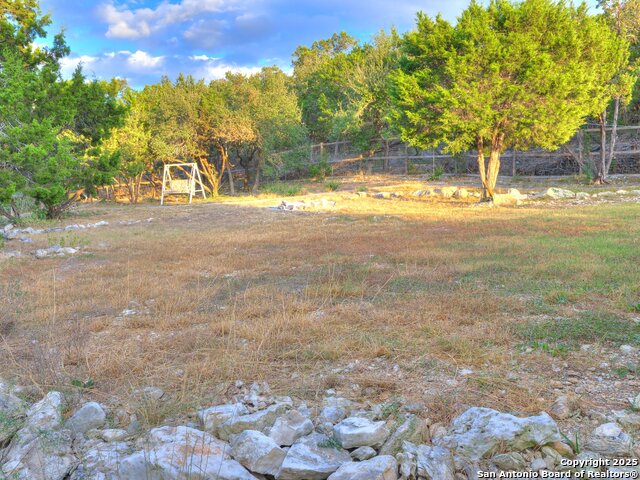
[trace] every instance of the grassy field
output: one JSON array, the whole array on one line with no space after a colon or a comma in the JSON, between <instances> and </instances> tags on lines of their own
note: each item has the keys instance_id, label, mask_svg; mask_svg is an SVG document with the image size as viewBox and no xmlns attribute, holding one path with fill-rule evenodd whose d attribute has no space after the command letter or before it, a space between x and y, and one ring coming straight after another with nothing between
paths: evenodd
<instances>
[{"instance_id":1,"label":"grassy field","mask_svg":"<svg viewBox=\"0 0 640 480\"><path fill-rule=\"evenodd\" d=\"M336 191L318 195L337 201L335 209L312 212L280 212L265 208L279 204L278 192L257 198L227 198L217 203L160 207L155 204L124 206L95 204L81 206L63 224L108 220L109 226L88 231L37 235L33 244L11 244L25 252L56 243L83 246L82 253L72 257L0 259L0 376L44 390L55 387L70 390L90 379L87 395L114 405L126 405L132 392L144 385L160 386L170 399L138 413L150 424L221 400L235 379L268 381L274 391L312 400L331 387L354 399L394 403L398 398L425 403L432 419L446 419L470 404L521 412L548 409L558 393L578 395L585 408L620 408L638 388L637 363L618 356L620 344L640 345L640 203L632 202L560 207L542 202L521 207L480 208L469 202L438 202L408 199L379 200L355 195L356 186L343 184ZM126 226L119 221L143 220ZM577 371L579 380L567 382Z\"/></svg>"}]
</instances>

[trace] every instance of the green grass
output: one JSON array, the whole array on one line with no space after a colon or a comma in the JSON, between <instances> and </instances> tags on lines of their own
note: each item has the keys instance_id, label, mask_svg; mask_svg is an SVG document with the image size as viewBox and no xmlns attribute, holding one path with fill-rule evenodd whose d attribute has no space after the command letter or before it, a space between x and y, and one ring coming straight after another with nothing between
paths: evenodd
<instances>
[{"instance_id":1,"label":"green grass","mask_svg":"<svg viewBox=\"0 0 640 480\"><path fill-rule=\"evenodd\" d=\"M266 185L262 187L263 192L281 196L294 196L298 195L302 193L302 188L299 184L283 183L272 183Z\"/></svg>"},{"instance_id":2,"label":"green grass","mask_svg":"<svg viewBox=\"0 0 640 480\"><path fill-rule=\"evenodd\" d=\"M560 354L577 347L581 344L598 343L618 346L624 344L640 344L640 325L609 313L585 312L576 317L548 319L543 321L532 321L516 326L516 334L530 346L554 354Z\"/></svg>"}]
</instances>

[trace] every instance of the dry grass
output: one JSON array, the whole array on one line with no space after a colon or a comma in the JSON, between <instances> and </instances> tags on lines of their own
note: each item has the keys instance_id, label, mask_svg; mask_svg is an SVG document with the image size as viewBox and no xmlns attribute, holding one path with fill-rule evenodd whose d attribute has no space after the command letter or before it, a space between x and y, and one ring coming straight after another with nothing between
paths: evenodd
<instances>
[{"instance_id":1,"label":"dry grass","mask_svg":"<svg viewBox=\"0 0 640 480\"><path fill-rule=\"evenodd\" d=\"M334 212L286 213L259 208L279 203L273 196L161 208L156 205L126 206L86 205L77 210L82 219L64 222L110 220L110 227L77 233L87 253L71 258L0 260L0 375L44 390L55 387L70 390L72 381L92 379L96 385L87 394L108 403L127 404L133 391L148 384L164 388L172 400L161 408L138 405L138 416L149 424L223 398L230 380L268 381L275 391L313 400L329 387L356 398L385 402L399 396L428 404L430 417L443 420L471 403L516 411L537 411L550 401L548 384L554 364L576 369L586 361L578 349L581 332L569 331L570 339L536 331L533 354L521 355L530 340L520 328L541 317L577 318L585 312L606 312L621 321L629 321L631 304L638 303L640 273L624 267L625 262L637 262L638 204L552 209L541 207L480 209L468 203L361 199L346 182L337 192L322 194L339 202ZM48 243L46 236L34 237L35 245L20 246L26 251ZM117 221L154 217L153 221L126 226ZM638 340L636 331L630 326L628 344ZM465 378L458 373L468 367L475 373ZM508 372L516 372L519 380L509 380Z\"/></svg>"}]
</instances>

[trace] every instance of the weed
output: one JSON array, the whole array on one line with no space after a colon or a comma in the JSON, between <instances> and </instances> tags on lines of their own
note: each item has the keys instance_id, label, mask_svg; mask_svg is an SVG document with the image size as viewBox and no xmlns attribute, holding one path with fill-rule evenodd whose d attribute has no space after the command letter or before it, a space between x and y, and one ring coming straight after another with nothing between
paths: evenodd
<instances>
[{"instance_id":1,"label":"weed","mask_svg":"<svg viewBox=\"0 0 640 480\"><path fill-rule=\"evenodd\" d=\"M428 180L431 181L436 181L440 179L444 174L444 168L440 166L436 166L433 171L433 173L429 176Z\"/></svg>"},{"instance_id":2,"label":"weed","mask_svg":"<svg viewBox=\"0 0 640 480\"><path fill-rule=\"evenodd\" d=\"M575 435L574 440L570 439L566 434L562 433L561 434L565 441L571 448L576 455L580 454L581 450L581 445L579 439L579 435L576 431Z\"/></svg>"},{"instance_id":3,"label":"weed","mask_svg":"<svg viewBox=\"0 0 640 480\"><path fill-rule=\"evenodd\" d=\"M335 191L339 188L340 184L339 182L335 181L330 181L325 183L325 189L329 191Z\"/></svg>"},{"instance_id":4,"label":"weed","mask_svg":"<svg viewBox=\"0 0 640 480\"><path fill-rule=\"evenodd\" d=\"M342 450L342 445L340 441L333 435L327 437L327 439L323 441L318 443L318 447L323 448L330 448L338 450Z\"/></svg>"},{"instance_id":5,"label":"weed","mask_svg":"<svg viewBox=\"0 0 640 480\"><path fill-rule=\"evenodd\" d=\"M309 177L318 181L324 180L326 176L331 175L331 165L324 159L319 162L315 164L310 165L308 169Z\"/></svg>"},{"instance_id":6,"label":"weed","mask_svg":"<svg viewBox=\"0 0 640 480\"><path fill-rule=\"evenodd\" d=\"M302 188L299 184L279 183L266 184L262 189L264 192L276 195L283 196L294 196L298 195L302 193Z\"/></svg>"},{"instance_id":7,"label":"weed","mask_svg":"<svg viewBox=\"0 0 640 480\"><path fill-rule=\"evenodd\" d=\"M400 413L401 404L397 401L392 401L391 403L387 403L383 405L381 413L382 418L385 420L391 417L398 417Z\"/></svg>"}]
</instances>

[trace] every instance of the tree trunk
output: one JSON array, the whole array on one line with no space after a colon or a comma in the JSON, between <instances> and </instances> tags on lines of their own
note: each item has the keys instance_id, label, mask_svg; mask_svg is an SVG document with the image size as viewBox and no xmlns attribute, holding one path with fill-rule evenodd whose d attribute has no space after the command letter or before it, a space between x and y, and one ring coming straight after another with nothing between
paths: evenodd
<instances>
[{"instance_id":1,"label":"tree trunk","mask_svg":"<svg viewBox=\"0 0 640 480\"><path fill-rule=\"evenodd\" d=\"M227 173L230 189L230 191L231 195L235 195L235 187L234 180L232 172L232 165L228 163L227 168Z\"/></svg>"},{"instance_id":2,"label":"tree trunk","mask_svg":"<svg viewBox=\"0 0 640 480\"><path fill-rule=\"evenodd\" d=\"M605 180L609 173L610 169L614 156L615 149L617 138L617 131L619 111L620 101L620 97L616 97L614 104L614 108L612 124L612 128L610 144L609 156L605 168Z\"/></svg>"},{"instance_id":3,"label":"tree trunk","mask_svg":"<svg viewBox=\"0 0 640 480\"><path fill-rule=\"evenodd\" d=\"M254 195L257 194L259 188L260 176L260 172L262 164L262 157L261 153L258 153L258 157L257 159L255 172L255 176L252 188L252 192Z\"/></svg>"},{"instance_id":4,"label":"tree trunk","mask_svg":"<svg viewBox=\"0 0 640 480\"><path fill-rule=\"evenodd\" d=\"M207 188L214 197L218 197L219 181L219 177L215 169L207 159L203 158L199 161L203 175L207 180L210 186L209 187L203 186L203 187Z\"/></svg>"},{"instance_id":5,"label":"tree trunk","mask_svg":"<svg viewBox=\"0 0 640 480\"><path fill-rule=\"evenodd\" d=\"M477 156L478 168L483 190L482 193L481 201L487 201L491 199L487 197L487 179L485 163L483 142L482 138L478 136L476 142L477 152Z\"/></svg>"},{"instance_id":6,"label":"tree trunk","mask_svg":"<svg viewBox=\"0 0 640 480\"><path fill-rule=\"evenodd\" d=\"M600 125L600 156L599 161L595 162L595 172L594 184L602 184L607 183L606 178L606 108L600 115L599 119Z\"/></svg>"}]
</instances>

